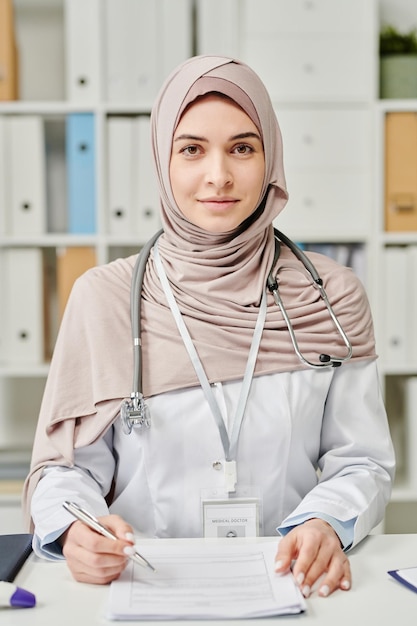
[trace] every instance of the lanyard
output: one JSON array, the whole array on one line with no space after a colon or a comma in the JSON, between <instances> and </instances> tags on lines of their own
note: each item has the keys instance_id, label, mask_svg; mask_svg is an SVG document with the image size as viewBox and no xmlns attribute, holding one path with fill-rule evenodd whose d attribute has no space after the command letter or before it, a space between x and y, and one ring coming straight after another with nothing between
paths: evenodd
<instances>
[{"instance_id":1,"label":"lanyard","mask_svg":"<svg viewBox=\"0 0 417 626\"><path fill-rule=\"evenodd\" d=\"M236 458L238 441L249 394L267 311L266 300L266 288L263 292L259 311L252 340L234 420L230 440L227 431L223 418L214 394L203 368L203 366L195 348L176 301L161 260L157 242L154 247L154 261L166 297L175 321L193 365L219 431L226 459L225 474L226 489L229 493L235 491L237 479Z\"/></svg>"}]
</instances>

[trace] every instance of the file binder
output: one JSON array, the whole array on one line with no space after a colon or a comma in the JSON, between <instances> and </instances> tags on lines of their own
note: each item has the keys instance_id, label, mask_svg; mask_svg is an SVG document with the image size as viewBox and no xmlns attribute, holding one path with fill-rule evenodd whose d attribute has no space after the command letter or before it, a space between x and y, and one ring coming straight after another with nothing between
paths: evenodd
<instances>
[{"instance_id":1,"label":"file binder","mask_svg":"<svg viewBox=\"0 0 417 626\"><path fill-rule=\"evenodd\" d=\"M76 279L89 269L93 267L97 264L95 250L91 247L70 247L68 248L61 248L57 249L57 287L58 313L61 320L73 285Z\"/></svg>"},{"instance_id":2,"label":"file binder","mask_svg":"<svg viewBox=\"0 0 417 626\"><path fill-rule=\"evenodd\" d=\"M192 55L192 39L191 34L193 30L192 20L193 10L192 3L188 0L178 0L174 3L170 0L160 0L156 2L157 14L157 31L153 43L156 55L159 60L159 65L158 69L159 75L159 87L172 70ZM162 40L163 45L160 44Z\"/></svg>"},{"instance_id":3,"label":"file binder","mask_svg":"<svg viewBox=\"0 0 417 626\"><path fill-rule=\"evenodd\" d=\"M26 533L20 533L18 534L12 534L0 535L0 581L13 582L15 578L32 551L32 534Z\"/></svg>"},{"instance_id":4,"label":"file binder","mask_svg":"<svg viewBox=\"0 0 417 626\"><path fill-rule=\"evenodd\" d=\"M38 248L12 248L1 251L4 279L2 297L2 304L5 329L4 328L5 358L8 363L25 364L41 364L44 360L44 325L43 292L43 262L42 251Z\"/></svg>"},{"instance_id":5,"label":"file binder","mask_svg":"<svg viewBox=\"0 0 417 626\"><path fill-rule=\"evenodd\" d=\"M385 301L384 359L387 366L407 366L409 362L409 332L411 327L410 312L408 301L409 288L408 257L407 247L394 246L384 249L384 271L385 279L390 291Z\"/></svg>"},{"instance_id":6,"label":"file binder","mask_svg":"<svg viewBox=\"0 0 417 626\"><path fill-rule=\"evenodd\" d=\"M406 455L406 473L407 487L415 492L417 488L417 458L416 454L417 444L417 376L411 376L406 378L405 383L405 396L404 400L405 412L405 429Z\"/></svg>"},{"instance_id":7,"label":"file binder","mask_svg":"<svg viewBox=\"0 0 417 626\"><path fill-rule=\"evenodd\" d=\"M385 120L385 230L390 231L412 231L417 230L417 112L387 112Z\"/></svg>"},{"instance_id":8,"label":"file binder","mask_svg":"<svg viewBox=\"0 0 417 626\"><path fill-rule=\"evenodd\" d=\"M410 366L415 370L417 370L417 326L416 322L417 318L417 244L407 246L408 254L408 269L410 281L408 287L408 306L410 310L411 326L409 329L410 334L409 339Z\"/></svg>"},{"instance_id":9,"label":"file binder","mask_svg":"<svg viewBox=\"0 0 417 626\"><path fill-rule=\"evenodd\" d=\"M74 113L67 116L66 126L67 177L68 191L68 229L70 233L91 234L96 232L96 167L95 122L94 115L90 113Z\"/></svg>"},{"instance_id":10,"label":"file binder","mask_svg":"<svg viewBox=\"0 0 417 626\"><path fill-rule=\"evenodd\" d=\"M198 54L210 54L221 55L240 58L239 39L239 26L242 22L242 3L238 0L228 0L228 3L223 0L197 0L197 32Z\"/></svg>"},{"instance_id":11,"label":"file binder","mask_svg":"<svg viewBox=\"0 0 417 626\"><path fill-rule=\"evenodd\" d=\"M63 191L67 189L67 169L65 140L65 121L62 119L48 119L44 122L46 146L46 182L47 204L47 231L50 233L66 233L68 229L67 226L67 194Z\"/></svg>"},{"instance_id":12,"label":"file binder","mask_svg":"<svg viewBox=\"0 0 417 626\"><path fill-rule=\"evenodd\" d=\"M17 115L8 117L7 124L8 139L6 143L10 166L10 193L11 235L36 235L43 234L46 230L46 181L45 148L43 119L39 116L21 116Z\"/></svg>"},{"instance_id":13,"label":"file binder","mask_svg":"<svg viewBox=\"0 0 417 626\"><path fill-rule=\"evenodd\" d=\"M13 0L0 0L0 101L18 100L18 55L15 34Z\"/></svg>"},{"instance_id":14,"label":"file binder","mask_svg":"<svg viewBox=\"0 0 417 626\"><path fill-rule=\"evenodd\" d=\"M4 364L6 361L7 352L6 354L6 334L7 336L6 322L5 307L3 304L3 294L0 303L0 364ZM4 249L0 249L0 285L6 285L6 280L5 253ZM1 382L0 385L0 406L2 402L2 393ZM4 296L6 295L4 289Z\"/></svg>"},{"instance_id":15,"label":"file binder","mask_svg":"<svg viewBox=\"0 0 417 626\"><path fill-rule=\"evenodd\" d=\"M141 241L146 242L161 226L160 217L159 194L155 169L151 152L151 137L150 120L149 116L139 116L137 122L137 139L138 149L137 172L135 177L137 180L137 231Z\"/></svg>"},{"instance_id":16,"label":"file binder","mask_svg":"<svg viewBox=\"0 0 417 626\"><path fill-rule=\"evenodd\" d=\"M108 101L113 102L121 101L132 102L140 102L146 105L151 105L159 87L158 60L157 48L164 45L157 21L157 5L160 0L149 2L145 0L106 0L105 16L107 52L107 70L106 80Z\"/></svg>"},{"instance_id":17,"label":"file binder","mask_svg":"<svg viewBox=\"0 0 417 626\"><path fill-rule=\"evenodd\" d=\"M136 117L117 117L108 117L107 126L107 159L108 173L107 177L108 183L108 227L111 235L129 235L135 231L135 212L137 208L135 204L136 186L136 169L138 146L138 138L136 134Z\"/></svg>"},{"instance_id":18,"label":"file binder","mask_svg":"<svg viewBox=\"0 0 417 626\"><path fill-rule=\"evenodd\" d=\"M7 218L9 213L7 191L8 182L9 178L7 174L7 163L8 161L6 153L6 121L5 117L0 115L0 235L6 234L7 230Z\"/></svg>"},{"instance_id":19,"label":"file binder","mask_svg":"<svg viewBox=\"0 0 417 626\"><path fill-rule=\"evenodd\" d=\"M99 101L101 95L100 72L101 63L100 36L100 28L101 24L100 15L101 11L100 0L65 0L64 11L66 50L67 100L74 102L86 103Z\"/></svg>"}]
</instances>

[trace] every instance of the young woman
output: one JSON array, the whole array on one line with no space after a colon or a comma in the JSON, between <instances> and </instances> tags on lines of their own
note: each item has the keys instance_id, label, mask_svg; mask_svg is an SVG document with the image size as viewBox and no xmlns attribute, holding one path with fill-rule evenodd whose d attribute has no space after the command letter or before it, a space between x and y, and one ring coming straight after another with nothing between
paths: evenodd
<instances>
[{"instance_id":1,"label":"young woman","mask_svg":"<svg viewBox=\"0 0 417 626\"><path fill-rule=\"evenodd\" d=\"M33 521L35 553L51 558L65 557L76 580L105 584L120 575L133 544L131 535L157 537L231 536L256 534L281 535L276 558L276 571L285 572L295 559L293 571L306 597L320 577L319 592L323 597L339 588L348 590L352 582L346 550L360 542L382 518L390 493L394 469L393 451L378 382L371 315L363 287L352 271L322 256L311 254L338 320L352 346L352 355L304 265L284 243L277 245L273 224L287 202L280 131L267 91L255 73L243 63L222 57L194 57L178 68L165 82L152 112L153 148L160 191L163 232L149 254L140 295L143 390L151 421L127 435L119 413L130 393L133 376L130 301L134 256L89 271L77 281L70 298L59 335L44 396L25 495L26 508ZM61 504L70 499L99 516L121 539L113 543L70 517ZM286 308L303 360L298 357L277 297L277 289Z\"/></svg>"}]
</instances>

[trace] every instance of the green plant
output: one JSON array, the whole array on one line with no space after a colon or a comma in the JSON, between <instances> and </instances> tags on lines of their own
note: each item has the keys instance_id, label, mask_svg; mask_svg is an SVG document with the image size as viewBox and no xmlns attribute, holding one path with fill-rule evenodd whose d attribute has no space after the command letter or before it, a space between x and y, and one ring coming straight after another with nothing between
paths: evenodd
<instances>
[{"instance_id":1,"label":"green plant","mask_svg":"<svg viewBox=\"0 0 417 626\"><path fill-rule=\"evenodd\" d=\"M379 48L380 56L396 55L403 54L417 54L417 29L413 29L406 33L399 32L395 27L387 25L380 32Z\"/></svg>"}]
</instances>

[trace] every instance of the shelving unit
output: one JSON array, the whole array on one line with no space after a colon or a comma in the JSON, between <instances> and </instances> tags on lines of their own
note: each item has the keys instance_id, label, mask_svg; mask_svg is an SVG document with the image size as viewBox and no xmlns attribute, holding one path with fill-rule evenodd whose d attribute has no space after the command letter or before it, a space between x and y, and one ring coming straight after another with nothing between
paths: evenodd
<instances>
[{"instance_id":1,"label":"shelving unit","mask_svg":"<svg viewBox=\"0 0 417 626\"><path fill-rule=\"evenodd\" d=\"M142 0L14 0L15 33L19 52L19 100L0 102L0 282L2 293L0 312L0 479L7 480L5 498L10 501L9 480L22 479L27 473L32 443L51 354L58 330L60 318L60 266L66 251L80 250L94 255L96 263L100 264L135 253L159 226L157 200L149 171L151 167L150 142L147 137L141 137L142 161L131 177L139 178L145 191L152 189L153 193L131 199L138 215L144 202L142 220L116 230L111 225L110 187L112 183L109 168L109 123L115 119L148 121L152 102L164 77L181 61L192 55L192 30L193 0L157 0L151 3ZM90 173L95 198L94 205L79 204L94 212L95 227L89 232L71 232L69 149L71 138L68 120L86 114L92 117L93 169ZM11 119L41 121L42 145L38 155L45 165L44 178L41 168L33 187L41 199L39 210L45 225L34 219L34 212L38 209L34 196L24 212L14 201L12 154L17 149L11 129ZM25 288L32 277L45 293L36 303ZM43 264L42 277L28 271L40 256ZM33 321L33 311L40 303L46 323L44 328L41 320ZM13 289L10 271L21 273L21 288ZM42 353L30 346L36 332L41 334ZM31 162L19 176L26 183L33 169ZM27 316L24 320L10 312L10 302ZM133 60L129 65L131 75L126 74L123 54ZM19 262L19 254L32 252L32 256ZM126 205L118 212L126 214ZM145 189L144 178L150 177ZM30 151L23 146L25 156Z\"/></svg>"},{"instance_id":2,"label":"shelving unit","mask_svg":"<svg viewBox=\"0 0 417 626\"><path fill-rule=\"evenodd\" d=\"M390 291L383 272L385 248L393 246L417 246L417 232L386 232L384 225L384 127L386 115L393 111L417 111L417 101L378 101L379 0L226 0L80 0L14 0L15 20L20 59L20 101L0 102L0 282L2 297L0 309L0 478L17 479L25 474L48 368L48 357L53 347L59 323L59 298L57 280L60 254L70 248L93 249L98 264L136 252L157 226L157 200L147 199L149 221L124 229L114 225L114 207L110 206L110 182L115 170L109 159L109 126L118 121L137 124L149 115L155 91L164 77L182 58L201 53L224 54L240 58L257 70L269 89L283 134L285 170L291 199L276 225L293 239L308 246L322 245L331 255L346 246L355 251L355 269L365 284L373 308L381 374L394 438L399 454L399 470L385 529L395 531L404 508L417 507L417 490L410 481L403 400L398 401L406 380L417 375L417 367L390 363L386 353L386 304ZM46 229L39 233L11 229L9 205L2 193L2 126L13 116L43 120L46 151ZM40 249L47 279L45 305L49 321L45 335L46 357L16 361L5 344L5 255L10 250ZM85 112L94 116L96 229L89 233L68 233L67 118ZM147 24L147 55L132 43L131 33ZM72 31L83 9L88 17L75 38ZM151 78L138 63L143 57L151 68ZM137 79L129 84L129 75L120 70L129 66ZM139 206L135 190L129 202ZM408 526L407 530L417 530L417 522Z\"/></svg>"},{"instance_id":3,"label":"shelving unit","mask_svg":"<svg viewBox=\"0 0 417 626\"><path fill-rule=\"evenodd\" d=\"M375 163L377 172L375 198L376 229L375 236L375 259L379 270L377 275L374 314L380 357L379 365L391 430L397 456L397 468L395 488L386 515L386 527L397 532L417 532L417 465L416 461L417 437L417 328L416 320L417 304L415 293L417 289L417 265L414 261L417 256L417 230L388 230L385 218L387 167L386 157L388 149L386 137L386 121L389 114L406 113L417 114L417 99L401 100L380 100L375 106L376 141L375 146ZM402 155L401 150L395 150L395 158L401 163ZM412 213L417 212L416 204ZM411 199L416 203L417 197Z\"/></svg>"},{"instance_id":4,"label":"shelving unit","mask_svg":"<svg viewBox=\"0 0 417 626\"><path fill-rule=\"evenodd\" d=\"M236 2L234 18L227 23L239 24L238 32L229 33L214 26L210 37L206 30L212 1L198 0L207 13L201 22L203 51L210 51L210 42L224 47L227 53L237 55L259 71L273 96L284 139L284 157L290 200L282 215L277 218L277 226L294 239L312 245L319 243L347 244L363 250L359 267L354 267L365 284L373 311L382 388L384 392L398 461L397 477L384 525L385 532L417 532L417 464L414 459L417 442L417 408L406 408L417 394L410 379L417 376L417 365L398 360L394 367L387 354L389 330L387 323L387 301L394 286L401 282L400 275L387 281L384 265L386 248L390 247L417 246L417 232L386 232L384 221L385 187L385 117L391 111L417 111L416 101L380 101L378 95L378 42L381 2L360 3L294 2L290 7L283 2L267 2L257 6ZM409 294L398 305L397 331L405 328L405 316L413 301L417 313L412 284L417 282L417 262L410 274ZM350 56L350 76L354 78L352 85L343 73L345 55L349 54L354 41L356 49ZM417 361L417 341L412 340L410 349ZM271 31L279 21L279 36L273 37ZM343 46L330 47L336 36ZM280 82L274 83L275 76L288 78ZM408 323L417 328L414 316ZM335 81L332 77L337 70L340 74ZM222 9L220 0L215 14ZM325 49L328 57L323 59Z\"/></svg>"}]
</instances>

